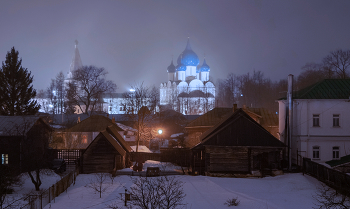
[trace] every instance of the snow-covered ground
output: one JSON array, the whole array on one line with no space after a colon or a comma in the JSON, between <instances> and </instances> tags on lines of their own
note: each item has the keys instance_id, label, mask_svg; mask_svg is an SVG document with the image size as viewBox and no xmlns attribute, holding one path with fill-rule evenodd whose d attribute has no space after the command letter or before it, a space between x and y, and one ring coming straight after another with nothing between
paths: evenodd
<instances>
[{"instance_id":1,"label":"snow-covered ground","mask_svg":"<svg viewBox=\"0 0 350 209\"><path fill-rule=\"evenodd\" d=\"M247 209L280 209L313 208L315 200L313 198L320 184L317 180L309 176L297 173L295 174L287 174L275 177L255 178L231 178L200 176L177 175L176 177L184 183L183 188L186 196L183 202L186 204L184 208L191 209L201 209L230 208L223 204L229 199L237 197L241 204L232 208ZM103 209L108 208L109 205L118 204L119 208L123 208L123 203L120 198L122 193L133 185L132 179L139 177L122 175L114 178L113 185L108 177L104 185L109 187L102 195L102 198L90 188L85 186L89 183L94 174L79 174L77 178L76 184L68 188L68 193L64 192L44 208L47 209L60 209L64 208L85 209L90 208ZM144 169L153 166L157 166L166 170L175 170L180 168L167 164L165 165L155 161L145 161ZM42 188L47 188L61 178L57 175L51 175L44 178ZM22 188L21 193L28 193L34 187L28 178Z\"/></svg>"},{"instance_id":2,"label":"snow-covered ground","mask_svg":"<svg viewBox=\"0 0 350 209\"><path fill-rule=\"evenodd\" d=\"M249 179L245 178L224 178L201 176L190 176L184 175L175 177L181 180L184 184L183 188L186 195L184 201L187 205L184 207L190 209L203 209L228 208L224 203L231 198L238 198L240 204L233 208L248 209L282 209L311 208L315 206L313 196L317 190L318 182L310 176L299 174L286 174L281 176ZM92 175L88 174L80 174L77 178L76 184L68 189L68 193L63 193L55 199L55 203L48 204L44 209L55 209L70 208L79 209L94 208L99 209L106 208L114 203L118 203L121 208L124 204L120 199L120 193L124 193L125 188L132 186L132 178L137 178L139 177L121 176L115 177L113 185L109 185L105 193L102 193L102 198L91 189L85 187L88 183Z\"/></svg>"}]
</instances>

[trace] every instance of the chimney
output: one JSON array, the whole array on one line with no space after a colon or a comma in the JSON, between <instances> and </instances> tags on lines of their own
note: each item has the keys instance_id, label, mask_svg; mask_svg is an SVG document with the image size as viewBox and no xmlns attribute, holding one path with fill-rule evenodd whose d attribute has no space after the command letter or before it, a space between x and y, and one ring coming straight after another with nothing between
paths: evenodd
<instances>
[{"instance_id":1,"label":"chimney","mask_svg":"<svg viewBox=\"0 0 350 209\"><path fill-rule=\"evenodd\" d=\"M234 113L237 109L237 104L233 104L233 111Z\"/></svg>"},{"instance_id":2,"label":"chimney","mask_svg":"<svg viewBox=\"0 0 350 209\"><path fill-rule=\"evenodd\" d=\"M80 117L78 117L77 123L80 123Z\"/></svg>"},{"instance_id":3,"label":"chimney","mask_svg":"<svg viewBox=\"0 0 350 209\"><path fill-rule=\"evenodd\" d=\"M116 118L112 117L112 123L115 123L115 119Z\"/></svg>"}]
</instances>

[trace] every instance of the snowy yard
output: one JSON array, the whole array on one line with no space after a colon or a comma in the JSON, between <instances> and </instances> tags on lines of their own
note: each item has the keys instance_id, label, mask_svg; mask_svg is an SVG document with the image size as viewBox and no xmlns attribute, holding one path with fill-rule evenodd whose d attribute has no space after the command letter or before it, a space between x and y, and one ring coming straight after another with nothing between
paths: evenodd
<instances>
[{"instance_id":1,"label":"snowy yard","mask_svg":"<svg viewBox=\"0 0 350 209\"><path fill-rule=\"evenodd\" d=\"M231 178L199 176L178 175L176 177L184 183L183 188L186 195L183 203L187 204L183 208L192 209L233 208L248 209L282 209L311 208L315 206L313 196L317 191L317 189L320 184L317 180L307 175L297 174L287 174L275 177L255 178ZM119 208L123 208L124 203L122 202L120 193L124 193L125 189L129 189L133 184L131 179L140 177L123 175L115 177L112 185L111 179L107 178L105 185L108 186L107 190L102 194L102 198L99 198L99 194L86 186L90 181L94 174L79 174L77 178L76 184L68 188L68 191L63 193L44 208L47 209L60 209L64 208L85 209L89 208L104 209L113 204L118 204ZM18 194L28 194L34 187L30 179L26 179L22 188L16 188ZM47 188L61 178L57 174L44 177L42 188ZM144 167L145 170L148 166L158 166L167 170L173 170L180 169L175 166L165 166L153 161L147 161ZM240 204L235 207L229 207L223 204L230 198L238 198ZM15 199L15 195L10 195Z\"/></svg>"},{"instance_id":2,"label":"snowy yard","mask_svg":"<svg viewBox=\"0 0 350 209\"><path fill-rule=\"evenodd\" d=\"M249 179L243 178L224 178L201 176L175 176L185 183L183 187L186 195L184 202L187 205L183 208L202 209L229 208L223 204L230 198L237 198L241 202L238 206L232 208L251 209L284 209L307 208L312 208L314 204L313 196L317 190L318 182L310 176L299 174L286 174L281 176ZM123 202L120 199L120 193L124 192L125 188L129 189L132 184L131 178L137 178L139 177L119 176L114 179L114 183L103 193L101 198L89 188L85 187L92 175L82 174L77 177L77 181L75 185L69 188L67 193L62 194L56 198L55 202L46 206L45 209L52 209L73 208L77 209L94 208L105 208L114 203L119 203L118 206L123 206Z\"/></svg>"}]
</instances>

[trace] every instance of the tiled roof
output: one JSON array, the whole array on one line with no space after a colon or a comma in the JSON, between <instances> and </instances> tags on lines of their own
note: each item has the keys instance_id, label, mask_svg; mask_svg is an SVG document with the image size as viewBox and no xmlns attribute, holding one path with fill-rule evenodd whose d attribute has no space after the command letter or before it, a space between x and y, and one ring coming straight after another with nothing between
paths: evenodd
<instances>
[{"instance_id":1,"label":"tiled roof","mask_svg":"<svg viewBox=\"0 0 350 209\"><path fill-rule=\"evenodd\" d=\"M350 155L347 155L342 157L338 160L333 160L325 162L326 163L332 167L336 167L347 163L350 163Z\"/></svg>"},{"instance_id":2,"label":"tiled roof","mask_svg":"<svg viewBox=\"0 0 350 209\"><path fill-rule=\"evenodd\" d=\"M349 99L350 93L350 79L326 79L324 80L316 83L312 85L298 91L294 92L293 93L293 99ZM284 100L287 98L282 98L279 100Z\"/></svg>"},{"instance_id":3,"label":"tiled roof","mask_svg":"<svg viewBox=\"0 0 350 209\"><path fill-rule=\"evenodd\" d=\"M99 115L93 115L88 118L78 123L66 131L71 132L100 132L104 130L109 126L112 125L115 127L116 127L117 131L124 131L114 123L113 124L112 120L106 117Z\"/></svg>"}]
</instances>

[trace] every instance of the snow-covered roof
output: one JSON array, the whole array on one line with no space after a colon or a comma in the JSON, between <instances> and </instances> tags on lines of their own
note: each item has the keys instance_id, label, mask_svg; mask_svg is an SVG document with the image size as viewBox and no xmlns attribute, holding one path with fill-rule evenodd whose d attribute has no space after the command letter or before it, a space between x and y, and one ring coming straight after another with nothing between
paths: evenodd
<instances>
[{"instance_id":1,"label":"snow-covered roof","mask_svg":"<svg viewBox=\"0 0 350 209\"><path fill-rule=\"evenodd\" d=\"M141 152L152 153L151 149L150 151L149 148L143 145L139 145L138 150L138 152ZM131 146L131 148L132 148L135 153L136 151L136 146Z\"/></svg>"}]
</instances>

